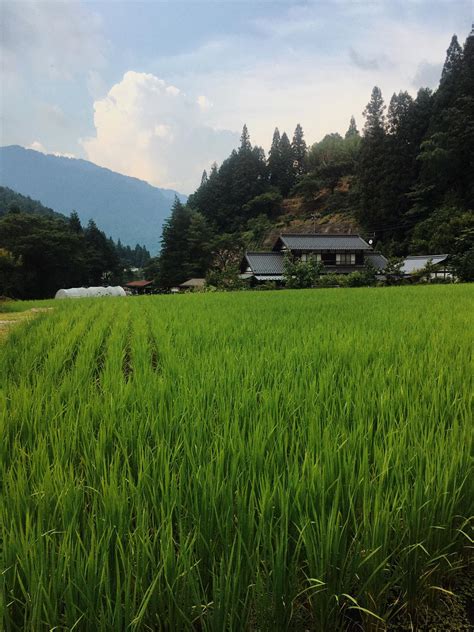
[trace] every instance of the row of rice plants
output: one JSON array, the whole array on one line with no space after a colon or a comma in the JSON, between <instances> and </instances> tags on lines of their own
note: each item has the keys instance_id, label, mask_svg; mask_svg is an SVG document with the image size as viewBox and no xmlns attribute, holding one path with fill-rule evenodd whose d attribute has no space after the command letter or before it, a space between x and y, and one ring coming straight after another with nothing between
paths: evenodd
<instances>
[{"instance_id":1,"label":"row of rice plants","mask_svg":"<svg viewBox=\"0 0 474 632\"><path fill-rule=\"evenodd\" d=\"M5 630L73 629L78 630L246 630L285 629L345 630L357 624L368 630L383 629L386 621L403 608L414 614L421 603L446 590L447 580L467 563L472 496L469 489L472 387L469 336L472 325L473 292L469 286L309 291L95 300L64 304L14 333L1 350L0 379L2 414L1 466L3 502L0 512L3 548L3 618Z\"/></svg>"}]
</instances>

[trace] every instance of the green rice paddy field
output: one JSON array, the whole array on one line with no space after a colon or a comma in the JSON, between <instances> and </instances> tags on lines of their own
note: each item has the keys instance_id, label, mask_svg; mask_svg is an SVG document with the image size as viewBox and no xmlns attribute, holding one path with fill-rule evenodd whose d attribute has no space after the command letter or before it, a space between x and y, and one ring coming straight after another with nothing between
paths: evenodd
<instances>
[{"instance_id":1,"label":"green rice paddy field","mask_svg":"<svg viewBox=\"0 0 474 632\"><path fill-rule=\"evenodd\" d=\"M54 308L11 328L0 348L0 435L2 582L2 623L4 631L223 630L381 630L401 618L424 630L416 621L423 609L448 598L467 569L472 542L473 495L470 478L472 426L474 286L446 286L205 294L49 302Z\"/></svg>"}]
</instances>

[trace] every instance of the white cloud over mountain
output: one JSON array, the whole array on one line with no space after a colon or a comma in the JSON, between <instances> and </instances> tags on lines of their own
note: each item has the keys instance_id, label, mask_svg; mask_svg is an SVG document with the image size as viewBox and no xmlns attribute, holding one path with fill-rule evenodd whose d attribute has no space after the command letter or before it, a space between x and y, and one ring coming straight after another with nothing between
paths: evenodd
<instances>
[{"instance_id":1,"label":"white cloud over mountain","mask_svg":"<svg viewBox=\"0 0 474 632\"><path fill-rule=\"evenodd\" d=\"M152 74L129 71L112 87L104 98L94 101L94 122L97 135L80 141L89 160L113 170L146 180L153 184L177 189L191 193L199 181L203 168L209 166L214 160L219 161L225 158L238 141L238 134L212 128L206 118L205 112L210 104L204 95L192 100L177 87L169 84Z\"/></svg>"},{"instance_id":2,"label":"white cloud over mountain","mask_svg":"<svg viewBox=\"0 0 474 632\"><path fill-rule=\"evenodd\" d=\"M0 50L2 77L0 143L52 148L57 153L77 155L123 173L189 193L199 184L201 173L215 160L220 163L237 144L243 122L248 125L252 142L268 150L275 126L291 135L297 122L302 124L308 144L320 140L327 132L344 132L353 113L360 129L363 125L362 113L374 84L381 88L387 105L393 92L429 86L435 89L451 34L457 32L462 42L470 27L470 0L398 2L354 2L350 0L328 0L324 2L237 3L188 3L185 11L180 3L142 3L138 12L135 4L72 0L31 2L3 0Z\"/></svg>"}]
</instances>

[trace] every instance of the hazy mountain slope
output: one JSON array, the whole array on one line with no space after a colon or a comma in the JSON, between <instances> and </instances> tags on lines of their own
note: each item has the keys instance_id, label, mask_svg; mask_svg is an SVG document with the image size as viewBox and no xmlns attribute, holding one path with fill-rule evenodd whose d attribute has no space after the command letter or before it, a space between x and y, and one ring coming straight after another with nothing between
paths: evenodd
<instances>
[{"instance_id":1,"label":"hazy mountain slope","mask_svg":"<svg viewBox=\"0 0 474 632\"><path fill-rule=\"evenodd\" d=\"M137 243L143 244L154 253L158 250L163 222L169 214L175 192L154 187L143 181L116 173L87 161L44 154L17 146L0 147L0 185L6 186L40 201L54 210L68 215L73 210L77 211L83 223L93 218L104 232L116 239L120 238L122 243L133 245ZM177 195L184 201L187 196Z\"/></svg>"}]
</instances>

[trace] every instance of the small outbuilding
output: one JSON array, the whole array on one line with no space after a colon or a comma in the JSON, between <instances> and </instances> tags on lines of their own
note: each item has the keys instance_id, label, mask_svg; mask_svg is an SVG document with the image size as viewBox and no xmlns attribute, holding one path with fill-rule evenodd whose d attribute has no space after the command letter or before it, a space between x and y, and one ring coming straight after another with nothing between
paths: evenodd
<instances>
[{"instance_id":1,"label":"small outbuilding","mask_svg":"<svg viewBox=\"0 0 474 632\"><path fill-rule=\"evenodd\" d=\"M153 281L147 280L136 280L125 284L125 287L129 289L136 294L144 294L149 293L153 286Z\"/></svg>"},{"instance_id":2,"label":"small outbuilding","mask_svg":"<svg viewBox=\"0 0 474 632\"><path fill-rule=\"evenodd\" d=\"M55 295L55 299L80 298L113 296L117 297L121 296L126 296L126 293L121 286L108 286L106 287L85 287L62 289L58 290Z\"/></svg>"},{"instance_id":3,"label":"small outbuilding","mask_svg":"<svg viewBox=\"0 0 474 632\"><path fill-rule=\"evenodd\" d=\"M432 267L432 271L430 275L432 279L442 278L443 279L452 278L452 273L448 265L449 254L434 254L432 255L425 255L409 256L404 259L400 272L406 277L410 277L424 269L429 263Z\"/></svg>"},{"instance_id":4,"label":"small outbuilding","mask_svg":"<svg viewBox=\"0 0 474 632\"><path fill-rule=\"evenodd\" d=\"M194 291L203 289L205 285L205 278L192 278L181 284L178 287L180 291L187 291L189 290Z\"/></svg>"}]
</instances>

